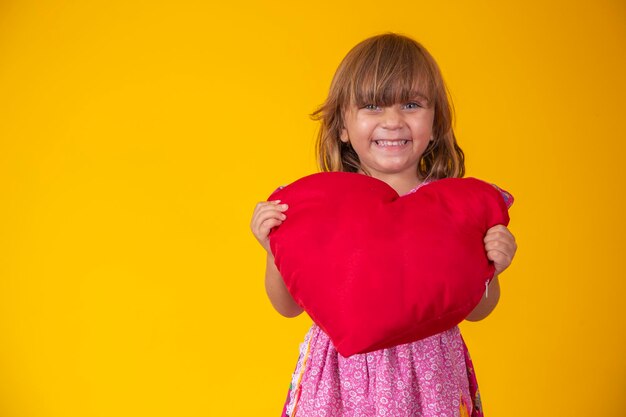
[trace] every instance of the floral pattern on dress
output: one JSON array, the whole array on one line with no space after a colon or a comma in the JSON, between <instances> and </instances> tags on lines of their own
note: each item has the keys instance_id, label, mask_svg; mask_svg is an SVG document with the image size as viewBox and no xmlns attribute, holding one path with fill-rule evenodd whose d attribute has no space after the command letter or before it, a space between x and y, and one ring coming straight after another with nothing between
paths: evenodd
<instances>
[{"instance_id":1,"label":"floral pattern on dress","mask_svg":"<svg viewBox=\"0 0 626 417\"><path fill-rule=\"evenodd\" d=\"M457 417L464 415L477 417L473 389L469 372L474 372L458 327L418 341L364 354L359 354L345 358L338 353L327 335L317 325L313 325L302 343L298 363L283 415L291 417L340 417L378 416Z\"/></svg>"}]
</instances>

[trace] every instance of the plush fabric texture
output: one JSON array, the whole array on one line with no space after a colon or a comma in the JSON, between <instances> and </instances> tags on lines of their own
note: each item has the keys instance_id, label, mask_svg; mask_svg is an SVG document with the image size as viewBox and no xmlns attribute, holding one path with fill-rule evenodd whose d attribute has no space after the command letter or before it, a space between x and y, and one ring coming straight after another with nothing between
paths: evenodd
<instances>
[{"instance_id":1,"label":"plush fabric texture","mask_svg":"<svg viewBox=\"0 0 626 417\"><path fill-rule=\"evenodd\" d=\"M498 224L509 225L507 206L499 191L492 185L473 178L439 180L424 186L413 193L400 197L394 189L380 180L361 174L334 172L310 175L274 192L268 200L279 200L288 204L287 219L270 233L270 245L277 266L290 293L296 301L329 336L338 351L344 356L368 352L418 340L449 329L461 322L479 302L494 273L494 268L485 255L483 239L487 229Z\"/></svg>"}]
</instances>

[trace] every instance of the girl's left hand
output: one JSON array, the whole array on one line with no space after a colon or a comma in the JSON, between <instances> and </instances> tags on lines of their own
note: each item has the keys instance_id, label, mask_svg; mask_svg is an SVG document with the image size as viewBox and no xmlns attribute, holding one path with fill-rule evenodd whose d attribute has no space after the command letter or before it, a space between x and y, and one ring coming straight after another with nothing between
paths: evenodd
<instances>
[{"instance_id":1,"label":"girl's left hand","mask_svg":"<svg viewBox=\"0 0 626 417\"><path fill-rule=\"evenodd\" d=\"M496 270L495 275L499 275L503 271L508 268L512 261L517 249L515 238L505 225L496 225L488 230L485 236L484 241L488 259L493 262Z\"/></svg>"}]
</instances>

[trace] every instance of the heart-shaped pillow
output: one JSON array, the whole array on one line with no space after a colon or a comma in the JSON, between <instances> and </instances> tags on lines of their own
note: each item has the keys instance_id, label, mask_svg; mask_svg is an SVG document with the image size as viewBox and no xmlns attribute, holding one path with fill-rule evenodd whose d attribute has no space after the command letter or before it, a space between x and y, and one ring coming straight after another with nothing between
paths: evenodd
<instances>
[{"instance_id":1,"label":"heart-shaped pillow","mask_svg":"<svg viewBox=\"0 0 626 417\"><path fill-rule=\"evenodd\" d=\"M337 350L344 356L371 351L421 339L451 328L461 322L477 305L494 273L494 268L486 256L483 239L487 230L497 224L507 225L509 220L507 206L499 191L492 185L473 178L442 179L423 186L415 192L401 197L389 185L375 178L355 173L334 172L310 175L274 192L268 200L278 199L288 204L287 219L270 233L270 245L277 266L292 297L329 336Z\"/></svg>"}]
</instances>

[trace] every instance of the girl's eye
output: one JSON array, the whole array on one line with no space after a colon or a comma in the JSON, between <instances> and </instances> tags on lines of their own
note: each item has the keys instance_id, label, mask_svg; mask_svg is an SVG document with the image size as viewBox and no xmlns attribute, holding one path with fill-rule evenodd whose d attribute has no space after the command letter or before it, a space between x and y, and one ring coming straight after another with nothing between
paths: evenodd
<instances>
[{"instance_id":1,"label":"girl's eye","mask_svg":"<svg viewBox=\"0 0 626 417\"><path fill-rule=\"evenodd\" d=\"M366 104L366 105L362 107L367 110L373 110L371 111L378 110L380 107L374 104Z\"/></svg>"},{"instance_id":2,"label":"girl's eye","mask_svg":"<svg viewBox=\"0 0 626 417\"><path fill-rule=\"evenodd\" d=\"M414 102L410 102L406 104L405 103L405 108L410 109L415 109L423 107L419 104L421 103Z\"/></svg>"}]
</instances>

